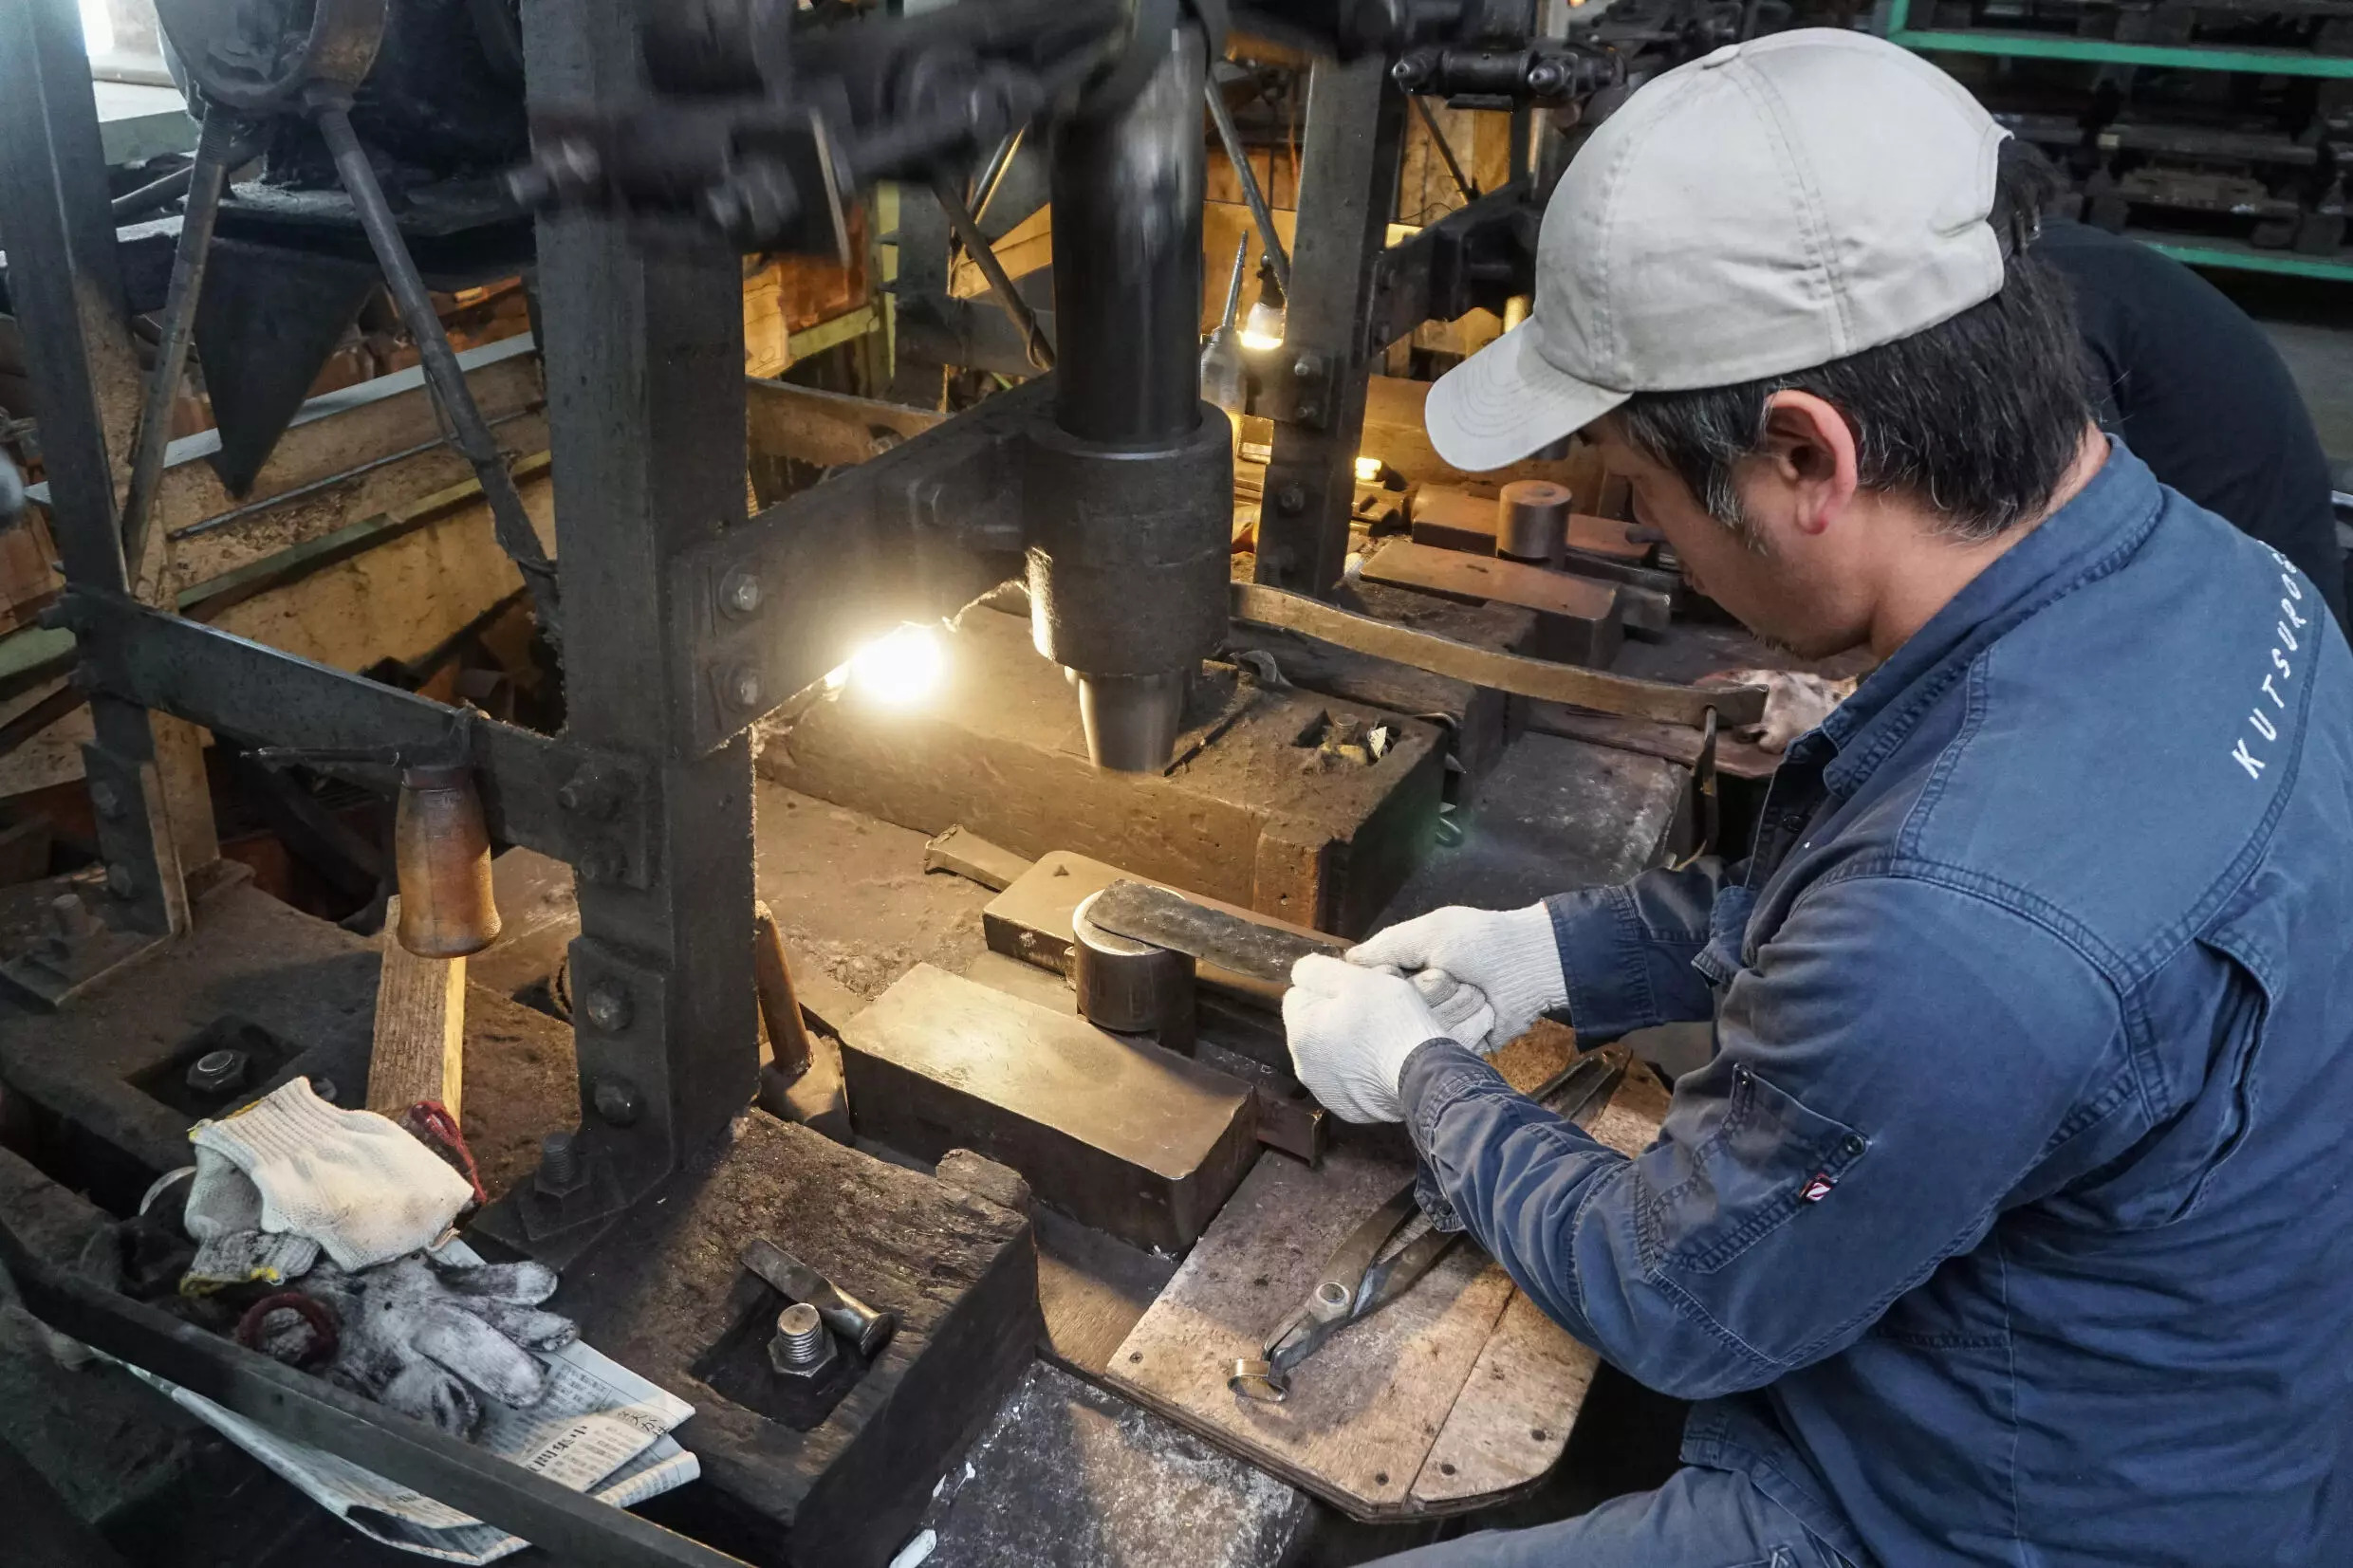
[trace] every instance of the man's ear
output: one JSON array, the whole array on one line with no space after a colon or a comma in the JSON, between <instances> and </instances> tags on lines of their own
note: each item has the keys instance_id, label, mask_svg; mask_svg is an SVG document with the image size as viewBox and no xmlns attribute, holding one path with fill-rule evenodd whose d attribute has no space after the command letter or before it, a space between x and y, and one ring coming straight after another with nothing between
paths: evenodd
<instances>
[{"instance_id":1,"label":"man's ear","mask_svg":"<svg viewBox=\"0 0 2353 1568\"><path fill-rule=\"evenodd\" d=\"M1762 454L1791 497L1790 522L1803 533L1820 534L1845 510L1859 486L1854 433L1837 407L1812 393L1788 389L1771 395L1767 403Z\"/></svg>"}]
</instances>

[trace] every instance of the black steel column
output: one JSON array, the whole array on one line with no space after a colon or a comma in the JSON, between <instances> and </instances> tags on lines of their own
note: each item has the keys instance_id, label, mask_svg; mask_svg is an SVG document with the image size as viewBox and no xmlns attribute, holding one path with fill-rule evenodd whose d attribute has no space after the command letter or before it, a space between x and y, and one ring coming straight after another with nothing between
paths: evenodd
<instances>
[{"instance_id":1,"label":"black steel column","mask_svg":"<svg viewBox=\"0 0 2353 1568\"><path fill-rule=\"evenodd\" d=\"M130 344L91 79L74 0L10 0L0 8L0 246L9 251L11 302L28 351L57 539L65 576L74 585L127 595L131 584L121 549L113 452L128 452L141 398ZM201 788L201 760L184 725L102 694L91 700L97 738L84 750L85 769L112 893L131 929L159 935L185 930L189 916L185 874L217 856L207 798Z\"/></svg>"},{"instance_id":2,"label":"black steel column","mask_svg":"<svg viewBox=\"0 0 2353 1568\"><path fill-rule=\"evenodd\" d=\"M565 659L569 737L645 760L657 784L655 864L648 888L622 886L613 866L578 865L583 932L571 953L584 1132L570 1160L587 1174L536 1185L560 1190L585 1179L591 1191L529 1209L532 1249L558 1260L580 1249L583 1208L606 1213L718 1138L754 1095L757 1036L753 962L752 765L747 734L697 755L692 727L697 672L690 651L668 642L674 596L695 590L675 568L679 550L743 523L746 464L741 262L722 242L687 227L646 239L617 218L573 212L539 220L537 253L561 584L568 630ZM634 0L529 0L524 9L528 92L535 102L621 102L643 91ZM593 779L563 794L565 808L595 813L603 796Z\"/></svg>"},{"instance_id":3,"label":"black steel column","mask_svg":"<svg viewBox=\"0 0 2353 1568\"><path fill-rule=\"evenodd\" d=\"M1089 752L1100 766L1155 772L1166 766L1180 729L1191 672L1222 639L1226 625L1225 563L1231 518L1231 458L1225 422L1199 401L1205 43L1194 26L1173 26L1162 59L1136 98L1112 111L1060 126L1052 152L1055 396L1052 427L1037 432L1030 492L1032 634L1038 650L1074 673Z\"/></svg>"},{"instance_id":4,"label":"black steel column","mask_svg":"<svg viewBox=\"0 0 2353 1568\"><path fill-rule=\"evenodd\" d=\"M1369 57L1345 65L1319 59L1311 69L1292 272L1279 367L1295 381L1288 417L1277 419L1261 513L1257 581L1325 597L1339 583L1344 564L1354 496L1354 466L1362 434L1366 363L1376 347L1367 341L1374 268L1395 212L1408 104L1380 58Z\"/></svg>"}]
</instances>

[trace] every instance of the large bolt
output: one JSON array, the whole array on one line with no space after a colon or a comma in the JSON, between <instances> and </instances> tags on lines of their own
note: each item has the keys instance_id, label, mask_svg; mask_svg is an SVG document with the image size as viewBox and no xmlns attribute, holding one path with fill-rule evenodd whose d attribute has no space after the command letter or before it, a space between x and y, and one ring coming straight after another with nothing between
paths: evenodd
<instances>
[{"instance_id":1,"label":"large bolt","mask_svg":"<svg viewBox=\"0 0 2353 1568\"><path fill-rule=\"evenodd\" d=\"M779 1374L806 1378L819 1374L829 1366L835 1354L832 1340L816 1308L806 1303L794 1303L782 1310L777 1317L775 1332L769 1345L769 1363Z\"/></svg>"},{"instance_id":2,"label":"large bolt","mask_svg":"<svg viewBox=\"0 0 2353 1568\"><path fill-rule=\"evenodd\" d=\"M91 783L88 793L94 808L100 817L109 821L120 821L126 812L121 793L111 782L101 780Z\"/></svg>"},{"instance_id":3,"label":"large bolt","mask_svg":"<svg viewBox=\"0 0 2353 1568\"><path fill-rule=\"evenodd\" d=\"M584 1001L584 1012L592 1025L604 1032L618 1032L629 1025L633 1011L628 993L618 984L607 981L598 983L589 989Z\"/></svg>"},{"instance_id":4,"label":"large bolt","mask_svg":"<svg viewBox=\"0 0 2353 1568\"><path fill-rule=\"evenodd\" d=\"M728 689L734 701L739 707L750 709L758 707L761 701L763 686L759 671L752 666L745 665L736 668L730 675Z\"/></svg>"},{"instance_id":5,"label":"large bolt","mask_svg":"<svg viewBox=\"0 0 2353 1568\"><path fill-rule=\"evenodd\" d=\"M1313 356L1303 354L1294 362L1292 369L1294 377L1301 379L1310 379L1318 375L1320 368L1319 362Z\"/></svg>"},{"instance_id":6,"label":"large bolt","mask_svg":"<svg viewBox=\"0 0 2353 1568\"><path fill-rule=\"evenodd\" d=\"M584 1160L576 1145L575 1134L567 1130L546 1134L541 1144L542 1159L534 1179L534 1187L544 1195L561 1199L582 1190L588 1185Z\"/></svg>"},{"instance_id":7,"label":"large bolt","mask_svg":"<svg viewBox=\"0 0 2353 1568\"><path fill-rule=\"evenodd\" d=\"M100 924L78 895L68 893L52 898L46 908L46 923L50 938L62 944L67 944L90 934Z\"/></svg>"},{"instance_id":8,"label":"large bolt","mask_svg":"<svg viewBox=\"0 0 2353 1568\"><path fill-rule=\"evenodd\" d=\"M611 782L594 765L582 767L558 789L557 794L558 804L565 810L602 820L612 818L619 803Z\"/></svg>"},{"instance_id":9,"label":"large bolt","mask_svg":"<svg viewBox=\"0 0 2353 1568\"><path fill-rule=\"evenodd\" d=\"M642 1096L627 1079L607 1076L597 1079L593 1093L593 1104L598 1114L607 1124L617 1127L630 1127L639 1119L643 1108Z\"/></svg>"},{"instance_id":10,"label":"large bolt","mask_svg":"<svg viewBox=\"0 0 2353 1568\"><path fill-rule=\"evenodd\" d=\"M138 888L138 877L129 866L117 862L109 867L106 874L105 884L109 892L118 897L127 899L135 894Z\"/></svg>"},{"instance_id":11,"label":"large bolt","mask_svg":"<svg viewBox=\"0 0 2353 1568\"><path fill-rule=\"evenodd\" d=\"M749 616L758 608L762 598L762 589L758 578L750 572L740 569L728 573L720 584L720 601L723 612L733 617Z\"/></svg>"},{"instance_id":12,"label":"large bolt","mask_svg":"<svg viewBox=\"0 0 2353 1568\"><path fill-rule=\"evenodd\" d=\"M1276 505L1279 511L1294 515L1304 510L1306 497L1304 490L1299 485L1285 485L1276 494Z\"/></svg>"},{"instance_id":13,"label":"large bolt","mask_svg":"<svg viewBox=\"0 0 2353 1568\"><path fill-rule=\"evenodd\" d=\"M248 1053L222 1047L203 1054L189 1067L185 1081L191 1090L203 1095L219 1095L233 1091L244 1082L250 1064Z\"/></svg>"}]
</instances>

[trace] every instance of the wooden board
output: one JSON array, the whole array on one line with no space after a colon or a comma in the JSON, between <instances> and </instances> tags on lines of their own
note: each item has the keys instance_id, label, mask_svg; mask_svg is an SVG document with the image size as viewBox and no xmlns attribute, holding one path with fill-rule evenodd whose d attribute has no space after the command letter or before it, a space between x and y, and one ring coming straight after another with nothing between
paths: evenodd
<instances>
[{"instance_id":1,"label":"wooden board","mask_svg":"<svg viewBox=\"0 0 2353 1568\"><path fill-rule=\"evenodd\" d=\"M1457 598L1504 602L1552 616L1600 622L1616 615L1616 591L1609 585L1520 562L1399 540L1386 544L1364 563L1363 576L1374 581Z\"/></svg>"},{"instance_id":2,"label":"wooden board","mask_svg":"<svg viewBox=\"0 0 2353 1568\"><path fill-rule=\"evenodd\" d=\"M1290 1397L1280 1406L1241 1400L1225 1387L1229 1362L1260 1354L1265 1337L1303 1298L1333 1245L1414 1171L1409 1152L1361 1138L1331 1153L1319 1172L1284 1160L1262 1160L1114 1357L1106 1379L1120 1391L1232 1448L1361 1520L1464 1512L1541 1479L1562 1453L1593 1373L1596 1356L1520 1298L1506 1273L1473 1245L1462 1245L1400 1301L1335 1337L1294 1374ZM1664 1112L1668 1094L1644 1071L1630 1073L1594 1125L1598 1137L1629 1154L1648 1145Z\"/></svg>"},{"instance_id":3,"label":"wooden board","mask_svg":"<svg viewBox=\"0 0 2353 1568\"><path fill-rule=\"evenodd\" d=\"M398 943L398 897L396 894L387 904L365 1108L395 1117L417 1101L436 1100L460 1121L467 965L464 958L434 959L411 953Z\"/></svg>"},{"instance_id":4,"label":"wooden board","mask_svg":"<svg viewBox=\"0 0 2353 1568\"><path fill-rule=\"evenodd\" d=\"M1440 636L1351 613L1323 601L1259 583L1236 581L1230 588L1231 612L1235 619L1282 629L1519 695L1698 728L1712 707L1726 726L1761 722L1765 693L1762 688L1742 687L1705 691L1482 649Z\"/></svg>"}]
</instances>

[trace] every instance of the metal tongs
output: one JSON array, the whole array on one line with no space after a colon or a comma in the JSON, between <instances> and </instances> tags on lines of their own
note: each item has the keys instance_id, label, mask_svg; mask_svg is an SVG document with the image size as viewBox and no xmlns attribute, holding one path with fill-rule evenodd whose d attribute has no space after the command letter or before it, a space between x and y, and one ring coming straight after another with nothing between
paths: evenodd
<instances>
[{"instance_id":1,"label":"metal tongs","mask_svg":"<svg viewBox=\"0 0 2353 1568\"><path fill-rule=\"evenodd\" d=\"M1329 1256L1305 1301L1268 1338L1261 1356L1237 1358L1232 1364L1227 1385L1237 1396L1264 1403L1281 1403L1288 1397L1290 1373L1343 1328L1373 1314L1403 1296L1450 1252L1462 1234L1421 1225L1413 1184L1409 1182L1350 1232ZM1557 1111L1570 1120L1605 1104L1626 1072L1627 1056L1621 1050L1583 1056L1528 1097L1541 1104L1574 1089L1573 1098Z\"/></svg>"}]
</instances>

